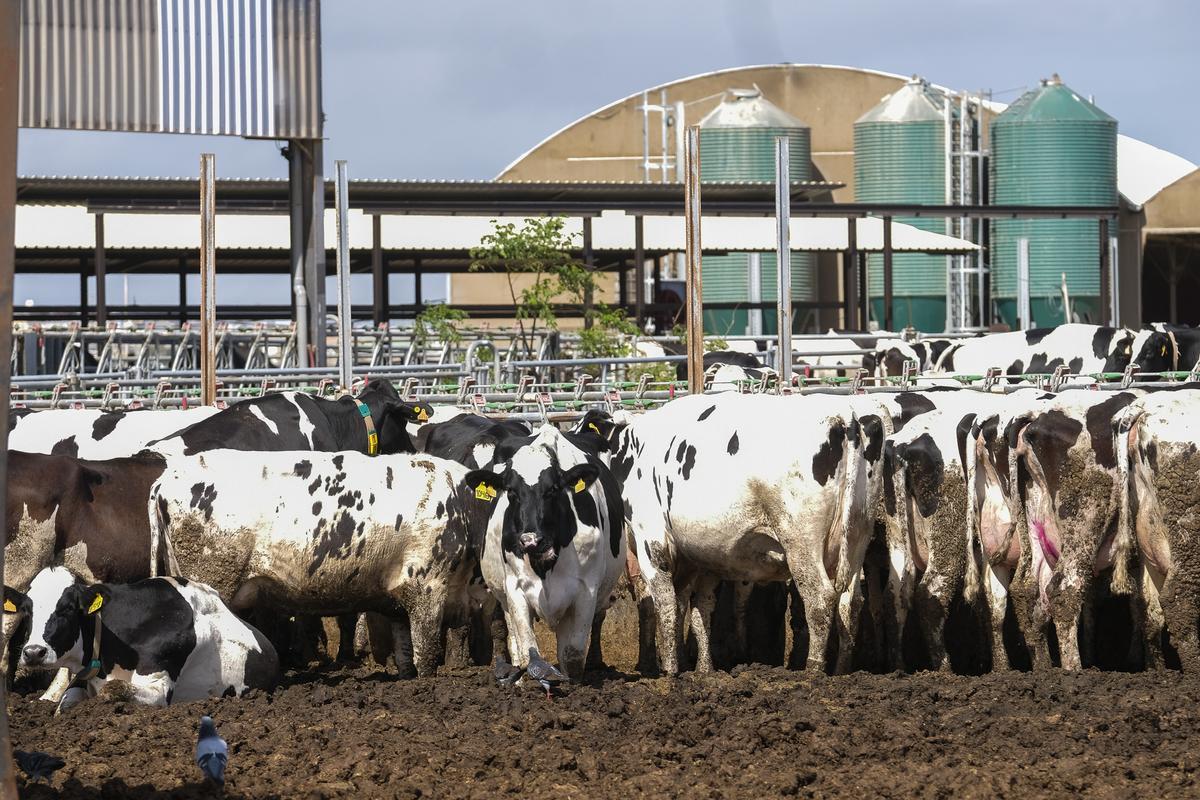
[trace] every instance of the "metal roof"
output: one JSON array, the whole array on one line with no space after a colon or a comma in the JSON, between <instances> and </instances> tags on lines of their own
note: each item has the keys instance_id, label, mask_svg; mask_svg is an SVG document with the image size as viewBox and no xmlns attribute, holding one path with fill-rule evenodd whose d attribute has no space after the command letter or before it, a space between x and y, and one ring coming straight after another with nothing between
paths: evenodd
<instances>
[{"instance_id":1,"label":"metal roof","mask_svg":"<svg viewBox=\"0 0 1200 800\"><path fill-rule=\"evenodd\" d=\"M920 121L929 121L944 122L943 110L944 96L933 89L927 81L915 76L900 89L882 99L880 103L860 117L855 124L876 122L897 123Z\"/></svg>"},{"instance_id":2,"label":"metal roof","mask_svg":"<svg viewBox=\"0 0 1200 800\"><path fill-rule=\"evenodd\" d=\"M491 216L385 215L381 217L381 246L391 252L465 252L479 245L482 236L494 230ZM196 215L175 213L105 213L104 218L104 247L113 249L194 250L199 247L199 228ZM73 248L89 250L95 246L95 219L84 206L17 205L16 248L27 250ZM278 214L220 214L215 225L218 249L288 249L290 242L290 217ZM774 251L777 242L773 217L704 217L702 231L705 252ZM792 218L790 243L797 251L841 251L847 248L848 224L845 218ZM978 248L969 242L896 222L893 226L893 248L898 252L966 253ZM631 253L635 246L635 217L610 209L592 220L594 251ZM685 249L684 220L681 216L653 216L644 218L644 250L655 252L681 252ZM361 209L350 210L350 248L364 250L372 247L372 219ZM882 251L882 219L857 219L857 247L863 251ZM582 245L582 218L568 218L564 223L566 232ZM335 214L331 208L325 214L325 241L335 242Z\"/></svg>"},{"instance_id":3,"label":"metal roof","mask_svg":"<svg viewBox=\"0 0 1200 800\"><path fill-rule=\"evenodd\" d=\"M729 90L726 97L721 103L698 122L699 128L778 128L782 129L809 128L806 124L769 101L763 95L761 91L756 88L751 90Z\"/></svg>"}]
</instances>

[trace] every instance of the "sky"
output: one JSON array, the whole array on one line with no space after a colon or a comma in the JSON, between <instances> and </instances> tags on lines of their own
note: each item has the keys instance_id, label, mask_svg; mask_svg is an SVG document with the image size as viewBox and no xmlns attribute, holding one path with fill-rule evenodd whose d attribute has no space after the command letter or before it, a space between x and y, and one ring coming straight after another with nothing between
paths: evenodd
<instances>
[{"instance_id":1,"label":"sky","mask_svg":"<svg viewBox=\"0 0 1200 800\"><path fill-rule=\"evenodd\" d=\"M1200 29L1200 4L1190 0L907 0L607 0L600 2L458 0L436 3L324 0L322 24L327 176L335 159L348 159L351 178L488 179L551 133L602 106L647 87L704 72L747 65L789 62L846 65L921 76L954 89L990 90L997 101L1009 101L1053 72L1119 120L1120 131L1200 163L1200 105L1196 98L1200 59L1194 33ZM22 130L19 142L19 173L29 175L196 176L200 152L216 152L217 176L285 178L286 164L275 143L219 137Z\"/></svg>"}]
</instances>

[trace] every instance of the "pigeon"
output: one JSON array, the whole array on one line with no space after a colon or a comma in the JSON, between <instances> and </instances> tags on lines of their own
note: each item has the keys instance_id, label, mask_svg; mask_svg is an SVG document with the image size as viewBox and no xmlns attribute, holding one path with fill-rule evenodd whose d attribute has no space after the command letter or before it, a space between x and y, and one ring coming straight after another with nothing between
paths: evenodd
<instances>
[{"instance_id":1,"label":"pigeon","mask_svg":"<svg viewBox=\"0 0 1200 800\"><path fill-rule=\"evenodd\" d=\"M50 782L53 773L65 765L64 759L40 751L27 752L18 750L13 753L16 762L22 771L30 780L36 782L43 781Z\"/></svg>"},{"instance_id":2,"label":"pigeon","mask_svg":"<svg viewBox=\"0 0 1200 800\"><path fill-rule=\"evenodd\" d=\"M502 687L512 687L523 672L521 668L513 665L506 661L503 656L497 655L494 670L494 676L498 685Z\"/></svg>"},{"instance_id":3,"label":"pigeon","mask_svg":"<svg viewBox=\"0 0 1200 800\"><path fill-rule=\"evenodd\" d=\"M540 657L536 647L529 647L529 663L526 671L530 677L538 681L546 691L548 699L552 699L551 688L563 681L568 680L567 676L551 664Z\"/></svg>"},{"instance_id":4,"label":"pigeon","mask_svg":"<svg viewBox=\"0 0 1200 800\"><path fill-rule=\"evenodd\" d=\"M224 775L228 759L228 747L225 741L219 737L211 716L201 716L198 739L195 756L196 763L205 776L219 786L224 786Z\"/></svg>"}]
</instances>

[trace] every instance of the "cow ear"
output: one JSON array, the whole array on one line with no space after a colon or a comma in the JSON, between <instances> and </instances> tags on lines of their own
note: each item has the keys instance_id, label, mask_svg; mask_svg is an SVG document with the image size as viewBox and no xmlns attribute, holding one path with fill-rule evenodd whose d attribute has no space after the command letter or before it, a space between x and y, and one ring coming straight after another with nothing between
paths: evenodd
<instances>
[{"instance_id":1,"label":"cow ear","mask_svg":"<svg viewBox=\"0 0 1200 800\"><path fill-rule=\"evenodd\" d=\"M396 413L408 421L420 423L428 422L433 413L433 408L429 404L422 402L399 402L388 406L388 413Z\"/></svg>"},{"instance_id":2,"label":"cow ear","mask_svg":"<svg viewBox=\"0 0 1200 800\"><path fill-rule=\"evenodd\" d=\"M506 489L506 476L486 470L472 470L464 479L464 484L474 495L477 500L490 503L494 501L500 492Z\"/></svg>"},{"instance_id":3,"label":"cow ear","mask_svg":"<svg viewBox=\"0 0 1200 800\"><path fill-rule=\"evenodd\" d=\"M584 463L571 468L564 473L564 484L574 493L584 492L599 476L599 470L594 464Z\"/></svg>"},{"instance_id":4,"label":"cow ear","mask_svg":"<svg viewBox=\"0 0 1200 800\"><path fill-rule=\"evenodd\" d=\"M80 609L86 614L90 615L99 612L107 601L111 596L107 588L102 584L97 584L92 586L82 587L78 595Z\"/></svg>"},{"instance_id":5,"label":"cow ear","mask_svg":"<svg viewBox=\"0 0 1200 800\"><path fill-rule=\"evenodd\" d=\"M584 426L584 431L590 431L598 435L604 439L608 440L615 428L615 423L609 414L594 414L587 422Z\"/></svg>"},{"instance_id":6,"label":"cow ear","mask_svg":"<svg viewBox=\"0 0 1200 800\"><path fill-rule=\"evenodd\" d=\"M4 591L3 610L5 614L14 614L18 612L21 606L28 597L12 587L4 586Z\"/></svg>"}]
</instances>

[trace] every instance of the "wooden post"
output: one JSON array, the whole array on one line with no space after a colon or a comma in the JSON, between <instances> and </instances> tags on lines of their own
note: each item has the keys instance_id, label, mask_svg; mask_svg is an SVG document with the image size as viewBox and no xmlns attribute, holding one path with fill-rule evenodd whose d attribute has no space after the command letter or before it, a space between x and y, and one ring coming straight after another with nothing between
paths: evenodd
<instances>
[{"instance_id":1,"label":"wooden post","mask_svg":"<svg viewBox=\"0 0 1200 800\"><path fill-rule=\"evenodd\" d=\"M701 208L700 159L699 126L689 126L686 132L685 159L686 180L685 184L686 272L687 345L689 394L702 394L704 386L704 374L703 361L704 347L701 254L702 249L701 228L702 213Z\"/></svg>"},{"instance_id":2,"label":"wooden post","mask_svg":"<svg viewBox=\"0 0 1200 800\"><path fill-rule=\"evenodd\" d=\"M884 317L883 326L886 331L894 331L893 284L893 268L894 262L893 239L893 218L885 215L883 223L883 311Z\"/></svg>"},{"instance_id":3,"label":"wooden post","mask_svg":"<svg viewBox=\"0 0 1200 800\"><path fill-rule=\"evenodd\" d=\"M19 84L18 56L19 50L20 3L16 0L4 0L0 13L0 355L0 477L0 519L7 519L5 506L7 483L8 424L10 403L12 335L13 329L13 282L15 255L15 212L18 133L17 129ZM0 798L17 798L10 742L5 681L0 679ZM0 574L3 574L3 558L6 530L0 526Z\"/></svg>"},{"instance_id":4,"label":"wooden post","mask_svg":"<svg viewBox=\"0 0 1200 800\"><path fill-rule=\"evenodd\" d=\"M201 226L200 249L200 285L201 295L200 332L201 354L200 362L201 382L201 402L205 405L214 405L216 400L216 366L215 349L216 345L215 256L215 156L211 154L202 154L200 169L200 214Z\"/></svg>"}]
</instances>

